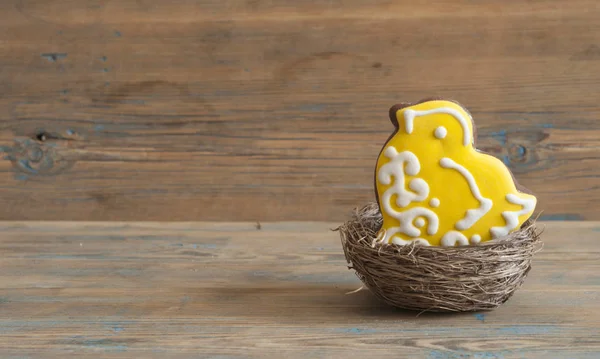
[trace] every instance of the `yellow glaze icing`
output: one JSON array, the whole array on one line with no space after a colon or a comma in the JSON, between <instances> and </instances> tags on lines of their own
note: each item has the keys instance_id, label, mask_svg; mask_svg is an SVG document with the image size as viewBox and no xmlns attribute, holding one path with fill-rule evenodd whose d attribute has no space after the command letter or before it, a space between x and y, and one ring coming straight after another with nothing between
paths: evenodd
<instances>
[{"instance_id":1,"label":"yellow glaze icing","mask_svg":"<svg viewBox=\"0 0 600 359\"><path fill-rule=\"evenodd\" d=\"M397 130L384 146L378 158L375 177L378 200L383 217L383 225L378 238L383 242L405 244L415 240L424 245L447 246L475 244L503 236L519 228L533 213L536 203L536 197L518 191L511 174L503 162L494 157L477 151L473 144L473 124L470 114L457 103L443 100L432 100L389 112L393 122L397 122Z\"/></svg>"}]
</instances>

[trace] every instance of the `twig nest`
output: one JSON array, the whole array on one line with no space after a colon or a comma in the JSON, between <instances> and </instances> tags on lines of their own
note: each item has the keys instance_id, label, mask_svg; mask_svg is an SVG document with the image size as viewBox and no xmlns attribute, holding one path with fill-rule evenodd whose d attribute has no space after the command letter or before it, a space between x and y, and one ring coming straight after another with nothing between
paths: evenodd
<instances>
[{"instance_id":1,"label":"twig nest","mask_svg":"<svg viewBox=\"0 0 600 359\"><path fill-rule=\"evenodd\" d=\"M476 245L449 247L425 246L413 243L407 245L383 244L376 241L377 234L382 225L382 217L377 203L372 203L357 211L352 219L338 228L347 262L367 288L380 299L392 306L410 310L444 312L462 312L494 309L506 302L523 283L531 267L531 257L541 249L542 243L531 219L523 224L520 229L504 237Z\"/></svg>"}]
</instances>

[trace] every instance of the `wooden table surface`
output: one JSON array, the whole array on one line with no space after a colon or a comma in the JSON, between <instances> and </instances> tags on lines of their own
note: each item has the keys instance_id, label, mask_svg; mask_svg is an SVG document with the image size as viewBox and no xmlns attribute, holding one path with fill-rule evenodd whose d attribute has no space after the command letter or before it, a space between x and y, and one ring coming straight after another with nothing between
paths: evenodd
<instances>
[{"instance_id":1,"label":"wooden table surface","mask_svg":"<svg viewBox=\"0 0 600 359\"><path fill-rule=\"evenodd\" d=\"M347 267L337 233L330 231L337 223L180 223L2 222L0 226L0 358L44 357L271 358L481 358L600 358L600 251L597 244L600 236L600 222L543 222L545 247L535 258L533 268L525 284L505 305L491 312L444 315L415 313L392 309L377 301L368 291L345 294L360 287L360 282Z\"/></svg>"}]
</instances>

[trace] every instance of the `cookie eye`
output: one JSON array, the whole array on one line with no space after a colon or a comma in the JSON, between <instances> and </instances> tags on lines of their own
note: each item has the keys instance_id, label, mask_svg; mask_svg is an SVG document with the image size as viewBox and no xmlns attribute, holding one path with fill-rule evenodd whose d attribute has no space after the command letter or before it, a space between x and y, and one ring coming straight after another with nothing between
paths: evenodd
<instances>
[{"instance_id":1,"label":"cookie eye","mask_svg":"<svg viewBox=\"0 0 600 359\"><path fill-rule=\"evenodd\" d=\"M445 138L447 134L447 130L445 127L441 126L435 129L434 134L436 138L441 139Z\"/></svg>"}]
</instances>

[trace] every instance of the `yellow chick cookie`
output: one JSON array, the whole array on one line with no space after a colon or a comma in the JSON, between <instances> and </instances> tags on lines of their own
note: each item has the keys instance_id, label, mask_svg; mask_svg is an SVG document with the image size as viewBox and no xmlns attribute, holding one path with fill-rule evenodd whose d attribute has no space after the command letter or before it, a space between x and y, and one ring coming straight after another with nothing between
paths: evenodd
<instances>
[{"instance_id":1,"label":"yellow chick cookie","mask_svg":"<svg viewBox=\"0 0 600 359\"><path fill-rule=\"evenodd\" d=\"M383 224L378 237L382 243L408 244L414 241L422 245L449 246L476 244L505 236L517 229L533 214L537 200L533 195L519 191L511 172L499 159L476 150L474 146L474 127L470 114L455 101L437 100L428 100L412 105L396 105L390 109L390 118L396 129L381 150L376 164L375 183L378 203L383 217Z\"/></svg>"}]
</instances>

